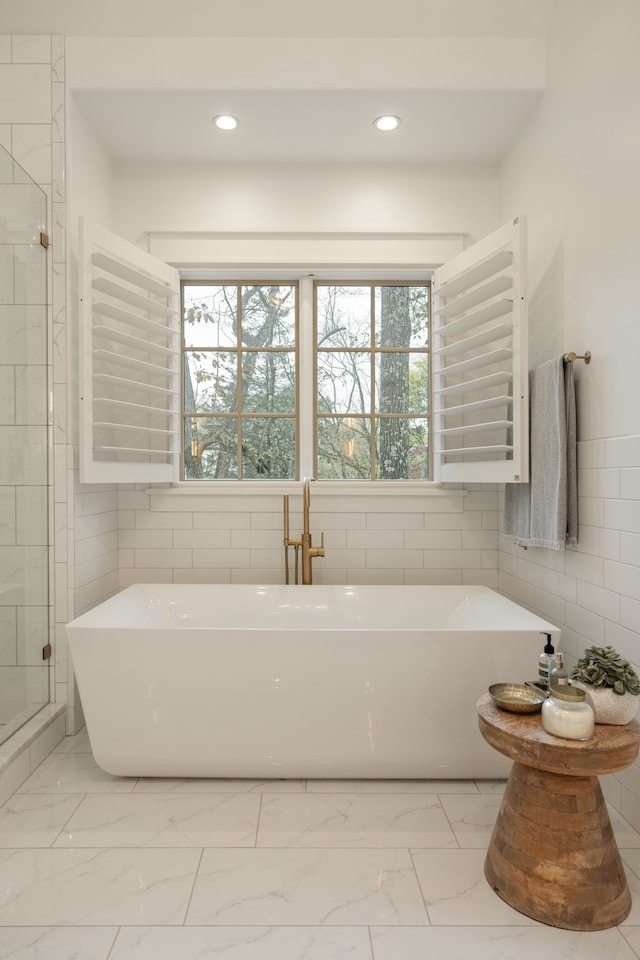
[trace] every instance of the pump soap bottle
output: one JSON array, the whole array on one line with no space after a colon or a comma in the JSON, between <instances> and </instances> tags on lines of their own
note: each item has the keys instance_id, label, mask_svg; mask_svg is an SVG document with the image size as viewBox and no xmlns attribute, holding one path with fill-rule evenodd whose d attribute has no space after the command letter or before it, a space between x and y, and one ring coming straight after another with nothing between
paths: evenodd
<instances>
[{"instance_id":1,"label":"pump soap bottle","mask_svg":"<svg viewBox=\"0 0 640 960\"><path fill-rule=\"evenodd\" d=\"M538 666L538 685L548 691L549 685L550 673L552 668L555 649L551 642L552 638L550 632L541 634L546 637L546 643L542 652L539 657Z\"/></svg>"},{"instance_id":2,"label":"pump soap bottle","mask_svg":"<svg viewBox=\"0 0 640 960\"><path fill-rule=\"evenodd\" d=\"M564 666L563 655L560 651L556 651L554 663L549 675L549 688L550 690L556 687L569 685L569 680L567 672Z\"/></svg>"}]
</instances>

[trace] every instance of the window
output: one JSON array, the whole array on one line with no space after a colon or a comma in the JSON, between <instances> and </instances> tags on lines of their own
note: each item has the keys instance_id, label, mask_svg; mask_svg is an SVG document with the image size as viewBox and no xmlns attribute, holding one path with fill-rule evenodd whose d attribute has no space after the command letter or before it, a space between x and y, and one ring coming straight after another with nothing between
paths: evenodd
<instances>
[{"instance_id":1,"label":"window","mask_svg":"<svg viewBox=\"0 0 640 960\"><path fill-rule=\"evenodd\" d=\"M198 480L284 479L296 477L297 363L297 284L257 283L183 283L183 347L184 361L183 426L184 478Z\"/></svg>"},{"instance_id":2,"label":"window","mask_svg":"<svg viewBox=\"0 0 640 960\"><path fill-rule=\"evenodd\" d=\"M299 472L298 436L312 428L311 423L300 423L299 383L308 390L313 382L315 438L313 475L320 479L427 479L429 475L428 431L429 287L428 283L314 283L315 356L298 353L298 284L289 282L224 283L188 281L182 284L184 383L183 422L184 480L295 479Z\"/></svg>"},{"instance_id":3,"label":"window","mask_svg":"<svg viewBox=\"0 0 640 960\"><path fill-rule=\"evenodd\" d=\"M352 283L345 285L317 282L314 286L316 397L316 478L321 479L367 479L400 480L429 478L429 285L425 283Z\"/></svg>"}]
</instances>

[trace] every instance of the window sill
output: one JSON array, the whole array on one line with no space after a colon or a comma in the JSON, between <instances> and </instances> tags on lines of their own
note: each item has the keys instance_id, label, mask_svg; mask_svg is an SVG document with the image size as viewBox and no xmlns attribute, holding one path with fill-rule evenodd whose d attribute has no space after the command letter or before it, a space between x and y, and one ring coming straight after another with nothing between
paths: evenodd
<instances>
[{"instance_id":1,"label":"window sill","mask_svg":"<svg viewBox=\"0 0 640 960\"><path fill-rule=\"evenodd\" d=\"M455 485L448 485L425 481L313 481L311 487L312 495L331 496L399 496L403 495L438 496L465 496L467 491ZM281 496L285 494L302 494L302 481L288 481L184 481L169 486L159 485L147 488L146 493L157 493L159 489L174 496L223 494L252 496L261 495Z\"/></svg>"}]
</instances>

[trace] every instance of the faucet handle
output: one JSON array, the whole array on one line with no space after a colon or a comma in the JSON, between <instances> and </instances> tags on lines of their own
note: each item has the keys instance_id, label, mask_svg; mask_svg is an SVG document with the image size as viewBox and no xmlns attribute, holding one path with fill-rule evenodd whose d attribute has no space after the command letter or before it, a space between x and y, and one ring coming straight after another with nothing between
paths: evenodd
<instances>
[{"instance_id":1,"label":"faucet handle","mask_svg":"<svg viewBox=\"0 0 640 960\"><path fill-rule=\"evenodd\" d=\"M319 548L316 548L316 556L320 557L324 557L325 553L324 548L324 532L321 532L320 537L321 537L320 546Z\"/></svg>"}]
</instances>

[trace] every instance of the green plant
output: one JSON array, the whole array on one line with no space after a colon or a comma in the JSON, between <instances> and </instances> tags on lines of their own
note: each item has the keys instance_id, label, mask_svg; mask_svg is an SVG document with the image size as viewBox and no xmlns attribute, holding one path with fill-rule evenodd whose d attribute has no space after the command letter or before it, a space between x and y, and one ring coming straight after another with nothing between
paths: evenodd
<instances>
[{"instance_id":1,"label":"green plant","mask_svg":"<svg viewBox=\"0 0 640 960\"><path fill-rule=\"evenodd\" d=\"M622 695L628 693L634 695L640 694L640 681L633 667L619 655L613 646L600 647L593 646L585 649L584 654L577 662L570 675L572 679L577 680L588 686L612 689L615 694Z\"/></svg>"}]
</instances>

